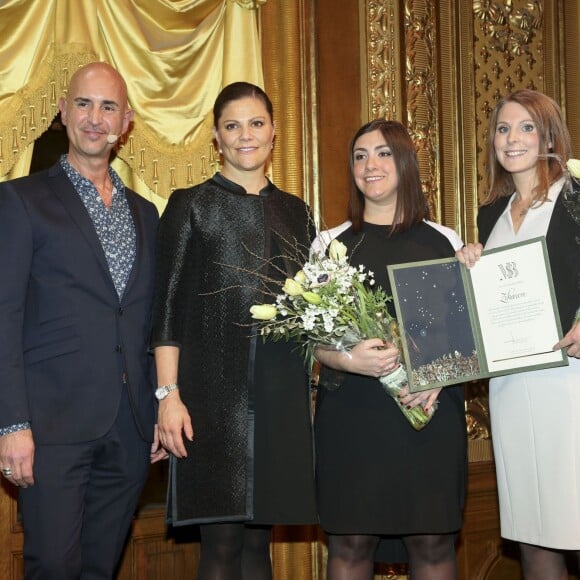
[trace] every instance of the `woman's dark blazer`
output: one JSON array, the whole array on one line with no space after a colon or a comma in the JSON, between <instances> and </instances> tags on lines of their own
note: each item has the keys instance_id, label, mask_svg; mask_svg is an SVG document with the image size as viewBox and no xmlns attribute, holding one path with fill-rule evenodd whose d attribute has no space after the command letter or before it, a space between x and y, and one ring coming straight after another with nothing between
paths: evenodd
<instances>
[{"instance_id":1,"label":"woman's dark blazer","mask_svg":"<svg viewBox=\"0 0 580 580\"><path fill-rule=\"evenodd\" d=\"M562 191L557 199L547 232L546 238L551 270L563 333L567 332L571 328L576 311L580 303L580 182L573 180L574 188L573 192ZM508 204L509 197L502 197L493 203L481 206L479 210L477 221L480 242L485 245L496 223Z\"/></svg>"}]
</instances>

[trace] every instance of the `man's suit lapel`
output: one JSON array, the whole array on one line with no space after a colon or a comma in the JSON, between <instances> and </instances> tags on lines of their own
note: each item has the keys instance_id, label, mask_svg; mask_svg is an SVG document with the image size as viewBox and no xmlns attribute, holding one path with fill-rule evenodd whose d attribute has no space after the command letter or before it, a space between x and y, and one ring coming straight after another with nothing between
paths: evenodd
<instances>
[{"instance_id":1,"label":"man's suit lapel","mask_svg":"<svg viewBox=\"0 0 580 580\"><path fill-rule=\"evenodd\" d=\"M92 221L85 206L82 201L79 195L61 167L58 163L50 169L49 176L49 185L55 194L61 201L72 220L78 227L81 234L85 239L95 255L97 262L115 295L117 295L109 269L105 254Z\"/></svg>"},{"instance_id":2,"label":"man's suit lapel","mask_svg":"<svg viewBox=\"0 0 580 580\"><path fill-rule=\"evenodd\" d=\"M144 233L145 229L145 225L143 221L143 215L138 204L133 195L131 195L126 189L126 196L133 220L136 234L136 249L135 258L125 290L124 296L128 295L134 282L137 278L139 269L143 259L143 254L145 247Z\"/></svg>"}]
</instances>

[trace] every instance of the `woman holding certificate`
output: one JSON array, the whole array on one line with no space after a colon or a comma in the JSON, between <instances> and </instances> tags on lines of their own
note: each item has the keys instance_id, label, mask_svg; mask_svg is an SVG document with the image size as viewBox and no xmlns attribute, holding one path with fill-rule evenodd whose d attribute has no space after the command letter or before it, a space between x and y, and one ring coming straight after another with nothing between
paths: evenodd
<instances>
[{"instance_id":1,"label":"woman holding certificate","mask_svg":"<svg viewBox=\"0 0 580 580\"><path fill-rule=\"evenodd\" d=\"M575 551L580 560L580 369L580 183L570 170L571 142L560 108L552 99L536 91L520 90L499 101L491 116L488 143L489 193L478 214L478 225L481 244L469 244L457 253L457 258L472 268L484 249L491 249L545 235L564 338L554 348L564 348L569 358L569 366L530 371L490 379L490 409L500 508L502 537L519 542L524 579L557 580L568 577L563 550Z\"/></svg>"},{"instance_id":2,"label":"woman holding certificate","mask_svg":"<svg viewBox=\"0 0 580 580\"><path fill-rule=\"evenodd\" d=\"M457 578L455 540L461 524L466 475L466 429L462 386L456 386L403 395L398 402L385 392L377 378L394 370L398 364L398 350L387 342L374 338L361 341L348 352L317 348L316 356L322 364L336 370L340 384L334 389L321 380L315 418L317 485L320 522L329 539L327 580L372 580L374 561L393 562L408 561L413 580L452 580ZM320 251L335 238L347 247L350 266L366 268L373 271L377 285L390 292L386 265L452 257L462 242L453 230L428 221L428 208L421 184L415 147L402 123L380 119L363 125L354 136L350 153L352 181L348 222L319 235L314 249ZM420 405L428 411L438 407L429 423L418 432L413 429L401 411L401 406L413 408Z\"/></svg>"}]
</instances>

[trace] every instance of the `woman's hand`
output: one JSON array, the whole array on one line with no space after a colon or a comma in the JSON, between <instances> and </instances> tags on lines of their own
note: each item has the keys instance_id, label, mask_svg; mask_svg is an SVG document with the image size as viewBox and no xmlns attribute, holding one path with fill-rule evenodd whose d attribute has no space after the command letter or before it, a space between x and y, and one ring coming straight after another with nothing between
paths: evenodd
<instances>
[{"instance_id":1,"label":"woman's hand","mask_svg":"<svg viewBox=\"0 0 580 580\"><path fill-rule=\"evenodd\" d=\"M441 387L424 391L413 393L410 392L407 384L400 392L398 396L400 403L408 408L413 408L419 405L423 406L425 412L430 413L436 404L438 396L441 391Z\"/></svg>"},{"instance_id":2,"label":"woman's hand","mask_svg":"<svg viewBox=\"0 0 580 580\"><path fill-rule=\"evenodd\" d=\"M468 243L460 249L456 251L455 255L459 262L463 264L468 268L472 268L475 264L480 258L482 254L483 250L483 245L479 243Z\"/></svg>"},{"instance_id":3,"label":"woman's hand","mask_svg":"<svg viewBox=\"0 0 580 580\"><path fill-rule=\"evenodd\" d=\"M370 376L378 378L392 372L399 363L399 350L391 344L379 339L367 339L359 343L348 352L325 349L321 347L317 348L315 354L318 361L326 366L340 371Z\"/></svg>"},{"instance_id":4,"label":"woman's hand","mask_svg":"<svg viewBox=\"0 0 580 580\"><path fill-rule=\"evenodd\" d=\"M161 444L159 437L158 425L156 424L154 427L154 440L151 446L150 453L150 463L152 464L165 459L169 456L168 452Z\"/></svg>"},{"instance_id":5,"label":"woman's hand","mask_svg":"<svg viewBox=\"0 0 580 580\"><path fill-rule=\"evenodd\" d=\"M555 350L566 348L566 353L571 357L580 358L580 321L576 321L561 341L560 341L552 348Z\"/></svg>"},{"instance_id":6,"label":"woman's hand","mask_svg":"<svg viewBox=\"0 0 580 580\"><path fill-rule=\"evenodd\" d=\"M182 402L179 396L179 390L174 390L167 397L159 402L158 423L159 439L163 447L178 458L182 458L187 457L187 453L183 439L183 434L189 441L193 441L194 433L190 416L186 407Z\"/></svg>"},{"instance_id":7,"label":"woman's hand","mask_svg":"<svg viewBox=\"0 0 580 580\"><path fill-rule=\"evenodd\" d=\"M191 442L194 434L190 416L186 407L182 402L179 393L179 389L171 391L164 399L159 401L157 431L160 443L166 450L179 458L188 457L183 440L183 434ZM171 385L178 383L178 373L180 349L174 346L161 346L154 349L158 385Z\"/></svg>"}]
</instances>

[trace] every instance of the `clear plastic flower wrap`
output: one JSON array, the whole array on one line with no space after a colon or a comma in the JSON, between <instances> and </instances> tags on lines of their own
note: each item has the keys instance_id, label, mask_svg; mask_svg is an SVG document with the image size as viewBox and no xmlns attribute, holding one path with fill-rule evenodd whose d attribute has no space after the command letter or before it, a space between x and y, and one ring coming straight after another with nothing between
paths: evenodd
<instances>
[{"instance_id":1,"label":"clear plastic flower wrap","mask_svg":"<svg viewBox=\"0 0 580 580\"><path fill-rule=\"evenodd\" d=\"M254 305L250 310L259 327L261 334L274 340L292 339L303 345L307 359L311 366L314 360L314 348L323 347L347 352L362 340L376 337L400 347L396 320L389 314L387 305L391 298L383 289L375 288L374 274L362 266L355 268L349 264L346 246L334 239L330 244L327 255L314 254L293 279L287 279L273 304ZM403 365L399 364L395 370L379 379L384 391L395 400L399 408L413 428L420 430L430 421L436 406L428 413L421 405L410 409L399 404L399 393L407 383L407 374Z\"/></svg>"}]
</instances>

